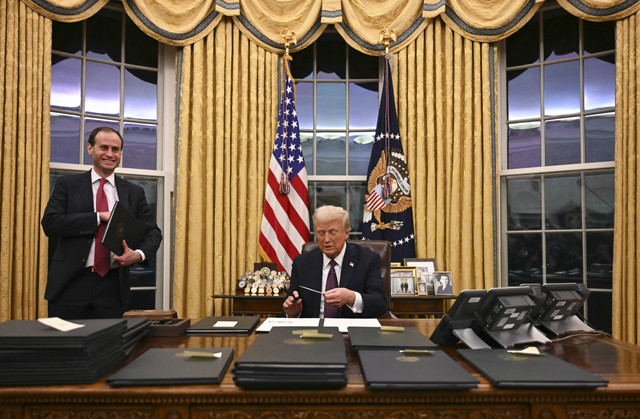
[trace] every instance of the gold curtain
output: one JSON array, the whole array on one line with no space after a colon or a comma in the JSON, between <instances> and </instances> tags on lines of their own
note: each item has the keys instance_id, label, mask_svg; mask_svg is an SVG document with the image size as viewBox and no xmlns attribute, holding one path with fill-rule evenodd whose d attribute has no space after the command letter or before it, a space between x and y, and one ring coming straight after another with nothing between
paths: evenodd
<instances>
[{"instance_id":1,"label":"gold curtain","mask_svg":"<svg viewBox=\"0 0 640 419\"><path fill-rule=\"evenodd\" d=\"M418 257L436 258L438 269L451 271L456 290L493 287L495 278L494 266L497 249L495 236L496 196L495 182L496 140L495 133L496 87L497 73L495 48L490 44L474 42L462 37L436 18L417 39L398 54L395 74L397 90L399 124L410 171L416 238L416 252Z\"/></svg>"},{"instance_id":2,"label":"gold curtain","mask_svg":"<svg viewBox=\"0 0 640 419\"><path fill-rule=\"evenodd\" d=\"M264 196L264 186L275 133L278 95L278 56L260 48L243 35L230 19L225 17L212 33L202 40L182 49L179 114L179 133L176 198L174 282L174 307L182 317L193 318L230 312L229 303L211 299L215 295L235 293L237 277L259 260L258 239Z\"/></svg>"},{"instance_id":3,"label":"gold curtain","mask_svg":"<svg viewBox=\"0 0 640 419\"><path fill-rule=\"evenodd\" d=\"M640 149L638 145L640 102L640 18L637 14L617 22L616 30L616 73L616 119L615 142L615 196L613 268L613 294L612 299L613 309L612 328L614 337L636 344L640 343L640 313L638 309L638 301L640 297L640 214L640 166L638 160Z\"/></svg>"},{"instance_id":4,"label":"gold curtain","mask_svg":"<svg viewBox=\"0 0 640 419\"><path fill-rule=\"evenodd\" d=\"M545 0L398 0L381 2L376 0L144 0L121 0L127 14L143 32L161 42L178 46L189 45L207 36L225 16L233 17L234 24L253 42L270 52L282 52L284 48L281 32L285 29L295 32L298 42L291 50L295 51L307 47L321 34L327 24L333 24L349 45L358 50L370 54L382 54L384 49L379 40L380 31L386 28L393 30L397 37L391 44L391 52L397 52L413 41L433 18L440 17L446 25L464 37L476 41L493 42L506 38L527 23ZM640 7L640 0L557 0L561 7L581 18L596 21L620 19L635 13ZM67 22L81 21L93 15L106 4L109 0L21 0L27 5L47 18Z\"/></svg>"},{"instance_id":5,"label":"gold curtain","mask_svg":"<svg viewBox=\"0 0 640 419\"><path fill-rule=\"evenodd\" d=\"M12 319L31 319L46 312L43 296L46 277L46 263L47 249L45 237L40 227L40 212L49 197L49 111L51 22L28 8L18 0L5 0L0 5L0 104L2 108L0 119L0 131L2 135L0 150L1 181L0 186L0 321Z\"/></svg>"}]
</instances>

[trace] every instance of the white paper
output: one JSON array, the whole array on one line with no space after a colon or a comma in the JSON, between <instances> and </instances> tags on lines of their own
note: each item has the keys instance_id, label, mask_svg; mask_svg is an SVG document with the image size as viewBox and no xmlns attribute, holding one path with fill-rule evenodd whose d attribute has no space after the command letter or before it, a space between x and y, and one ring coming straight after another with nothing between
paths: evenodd
<instances>
[{"instance_id":1,"label":"white paper","mask_svg":"<svg viewBox=\"0 0 640 419\"><path fill-rule=\"evenodd\" d=\"M38 319L39 322L50 327L60 331L65 332L80 328L85 326L85 325L73 323L56 317L52 317L48 318L42 318Z\"/></svg>"},{"instance_id":2,"label":"white paper","mask_svg":"<svg viewBox=\"0 0 640 419\"><path fill-rule=\"evenodd\" d=\"M236 321L218 321L212 326L215 328L231 328L236 326L238 322Z\"/></svg>"},{"instance_id":3,"label":"white paper","mask_svg":"<svg viewBox=\"0 0 640 419\"><path fill-rule=\"evenodd\" d=\"M293 318L271 317L267 317L262 323L256 330L256 332L269 332L272 327L318 327L319 323L319 318Z\"/></svg>"},{"instance_id":4,"label":"white paper","mask_svg":"<svg viewBox=\"0 0 640 419\"><path fill-rule=\"evenodd\" d=\"M323 325L325 327L338 327L341 333L347 333L350 326L365 327L375 327L379 328L381 326L377 318L325 318Z\"/></svg>"}]
</instances>

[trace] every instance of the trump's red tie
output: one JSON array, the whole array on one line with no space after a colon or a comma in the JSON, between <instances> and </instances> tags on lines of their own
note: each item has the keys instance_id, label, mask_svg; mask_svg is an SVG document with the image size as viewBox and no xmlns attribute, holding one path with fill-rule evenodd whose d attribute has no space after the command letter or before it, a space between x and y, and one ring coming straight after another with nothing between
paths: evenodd
<instances>
[{"instance_id":1,"label":"trump's red tie","mask_svg":"<svg viewBox=\"0 0 640 419\"><path fill-rule=\"evenodd\" d=\"M106 228L106 222L101 222L99 226L95 241L94 260L94 270L101 276L105 276L110 268L110 252L101 242L103 236ZM100 185L97 191L96 198L96 212L108 212L109 210L107 199L104 190L104 184L108 181L104 178L100 178Z\"/></svg>"},{"instance_id":2,"label":"trump's red tie","mask_svg":"<svg viewBox=\"0 0 640 419\"><path fill-rule=\"evenodd\" d=\"M334 268L337 263L333 259L329 262L330 266L325 287L325 292L338 287L337 276ZM324 318L333 318L337 317L338 311L338 307L333 307L329 305L325 301L324 308Z\"/></svg>"}]
</instances>

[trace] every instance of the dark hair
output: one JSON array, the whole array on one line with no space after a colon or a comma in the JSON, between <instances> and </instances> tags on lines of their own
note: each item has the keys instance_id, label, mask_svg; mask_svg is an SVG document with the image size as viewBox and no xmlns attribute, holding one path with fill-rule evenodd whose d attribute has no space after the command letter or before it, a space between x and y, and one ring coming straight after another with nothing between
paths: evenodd
<instances>
[{"instance_id":1,"label":"dark hair","mask_svg":"<svg viewBox=\"0 0 640 419\"><path fill-rule=\"evenodd\" d=\"M112 132L116 134L117 134L121 141L121 147L122 149L124 144L122 135L117 131L111 127L103 126L102 127L98 127L93 130L90 134L88 141L88 142L91 146L95 146L95 138L97 134L104 131L108 132Z\"/></svg>"}]
</instances>

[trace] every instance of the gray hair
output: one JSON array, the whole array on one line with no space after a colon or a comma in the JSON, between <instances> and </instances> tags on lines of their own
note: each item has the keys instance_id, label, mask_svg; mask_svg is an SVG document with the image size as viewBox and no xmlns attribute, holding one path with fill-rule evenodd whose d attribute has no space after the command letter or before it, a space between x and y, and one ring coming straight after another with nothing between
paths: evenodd
<instances>
[{"instance_id":1,"label":"gray hair","mask_svg":"<svg viewBox=\"0 0 640 419\"><path fill-rule=\"evenodd\" d=\"M342 221L343 229L346 231L350 231L349 213L342 208L337 206L326 205L317 208L313 215L313 222L315 226L319 222L329 222L334 220L338 220Z\"/></svg>"}]
</instances>

